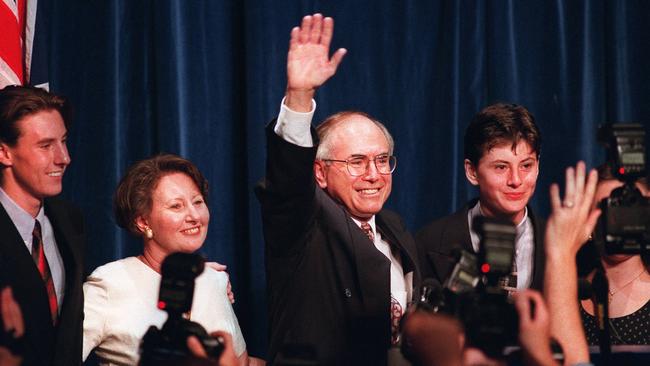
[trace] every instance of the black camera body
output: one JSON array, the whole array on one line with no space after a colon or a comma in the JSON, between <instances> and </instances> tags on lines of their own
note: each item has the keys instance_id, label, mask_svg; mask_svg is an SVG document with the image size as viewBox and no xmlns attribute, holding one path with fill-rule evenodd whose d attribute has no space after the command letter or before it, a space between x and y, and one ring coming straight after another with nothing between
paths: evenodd
<instances>
[{"instance_id":1,"label":"black camera body","mask_svg":"<svg viewBox=\"0 0 650 366\"><path fill-rule=\"evenodd\" d=\"M611 169L614 176L624 182L623 186L612 191L611 195L600 202L599 207L602 213L595 232L594 241L600 252L608 255L615 254L634 254L647 253L650 245L650 198L643 197L641 193L635 186L635 182L646 175L645 152L645 132L643 126L639 124L623 124L619 123L600 126L598 133L599 140L607 149L607 163Z\"/></svg>"},{"instance_id":2,"label":"black camera body","mask_svg":"<svg viewBox=\"0 0 650 366\"><path fill-rule=\"evenodd\" d=\"M452 273L440 289L429 291L423 291L418 308L451 315L460 320L464 327L468 345L479 348L492 357L502 357L505 347L517 345L518 331L518 315L504 287L516 287L509 278L512 267L516 230L512 223L479 217L474 221L473 226L477 228L482 240L478 255L464 250L457 254L458 259Z\"/></svg>"},{"instance_id":3,"label":"black camera body","mask_svg":"<svg viewBox=\"0 0 650 366\"><path fill-rule=\"evenodd\" d=\"M151 326L143 338L141 346L141 365L145 366L149 365L174 364L183 360L190 355L187 345L187 338L193 335L197 337L210 357L218 358L224 349L223 340L215 338L209 336L204 328L199 324L184 318L182 314L190 312L194 293L195 279L204 271L204 260L199 254L179 253L173 253L164 260L161 270L162 277L160 286L158 307L168 313L168 318L161 329Z\"/></svg>"}]
</instances>

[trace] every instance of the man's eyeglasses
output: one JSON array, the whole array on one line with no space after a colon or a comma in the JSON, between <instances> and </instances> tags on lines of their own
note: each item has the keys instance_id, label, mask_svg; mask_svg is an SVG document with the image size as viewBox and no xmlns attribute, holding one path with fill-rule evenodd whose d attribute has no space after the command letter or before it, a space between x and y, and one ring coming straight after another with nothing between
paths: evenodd
<instances>
[{"instance_id":1,"label":"man's eyeglasses","mask_svg":"<svg viewBox=\"0 0 650 366\"><path fill-rule=\"evenodd\" d=\"M345 160L329 159L322 159L322 161L329 162L337 162L346 163L347 169L351 176L361 176L367 173L370 161L373 162L378 172L385 175L390 174L396 169L396 157L389 155L379 155L372 159L365 156L359 157L352 157Z\"/></svg>"}]
</instances>

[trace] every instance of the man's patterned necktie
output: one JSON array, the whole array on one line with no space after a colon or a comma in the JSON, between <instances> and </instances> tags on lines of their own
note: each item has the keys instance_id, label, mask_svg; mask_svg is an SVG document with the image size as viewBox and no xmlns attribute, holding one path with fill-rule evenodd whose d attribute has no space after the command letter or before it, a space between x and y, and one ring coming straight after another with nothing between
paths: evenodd
<instances>
[{"instance_id":1,"label":"man's patterned necktie","mask_svg":"<svg viewBox=\"0 0 650 366\"><path fill-rule=\"evenodd\" d=\"M52 318L53 324L56 324L56 320L58 315L58 303L53 281L48 263L44 252L41 226L38 220L36 220L33 232L32 252L32 256L44 282L47 291L50 310Z\"/></svg>"},{"instance_id":2,"label":"man's patterned necktie","mask_svg":"<svg viewBox=\"0 0 650 366\"><path fill-rule=\"evenodd\" d=\"M367 235L370 240L370 241L374 243L374 234L371 227L368 222L362 222L360 226L363 232Z\"/></svg>"},{"instance_id":3,"label":"man's patterned necktie","mask_svg":"<svg viewBox=\"0 0 650 366\"><path fill-rule=\"evenodd\" d=\"M403 309L399 302L391 295L390 311L391 319L391 344L396 345L399 340L399 327L401 318L403 313ZM374 243L374 234L370 225L366 222L362 222L360 226L362 230L368 237L370 241Z\"/></svg>"}]
</instances>

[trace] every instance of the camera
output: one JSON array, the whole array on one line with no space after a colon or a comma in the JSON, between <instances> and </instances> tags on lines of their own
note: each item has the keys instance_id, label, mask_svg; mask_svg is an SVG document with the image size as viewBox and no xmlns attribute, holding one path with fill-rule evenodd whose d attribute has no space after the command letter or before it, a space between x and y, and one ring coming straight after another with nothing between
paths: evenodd
<instances>
[{"instance_id":1,"label":"camera","mask_svg":"<svg viewBox=\"0 0 650 366\"><path fill-rule=\"evenodd\" d=\"M457 253L457 262L449 277L442 286L434 280L424 280L419 301L415 302L414 311L426 311L447 314L459 319L464 326L467 343L470 346L479 348L491 357L501 358L505 347L517 345L518 331L518 318L516 310L510 301L507 289L516 289L516 279L511 276L516 230L512 223L478 216L473 223L481 237L481 243L478 255L464 250Z\"/></svg>"},{"instance_id":2,"label":"camera","mask_svg":"<svg viewBox=\"0 0 650 366\"><path fill-rule=\"evenodd\" d=\"M646 175L645 152L645 131L641 124L628 124L619 123L600 126L598 133L598 141L607 148L607 164L616 178L624 182L623 186L614 190L609 197L598 203L602 213L595 231L594 241L600 252L608 255L615 254L634 254L647 253L650 242L650 198L644 197L634 184Z\"/></svg>"},{"instance_id":3,"label":"camera","mask_svg":"<svg viewBox=\"0 0 650 366\"><path fill-rule=\"evenodd\" d=\"M141 356L140 366L167 364L175 364L187 358L190 354L187 345L187 338L193 335L198 338L210 358L218 358L224 349L223 340L215 338L209 336L206 331L200 324L186 319L183 315L191 310L195 284L195 279L204 271L205 261L200 255L187 253L173 253L166 257L161 266L161 272L162 276L159 293L158 308L168 313L168 318L160 330L152 325L144 335L141 345Z\"/></svg>"}]
</instances>

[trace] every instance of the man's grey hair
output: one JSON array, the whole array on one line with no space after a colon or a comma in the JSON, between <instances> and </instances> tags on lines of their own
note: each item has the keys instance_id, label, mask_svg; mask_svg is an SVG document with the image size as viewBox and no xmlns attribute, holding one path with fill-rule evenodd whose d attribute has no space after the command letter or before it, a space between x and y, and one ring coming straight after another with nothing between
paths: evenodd
<instances>
[{"instance_id":1,"label":"man's grey hair","mask_svg":"<svg viewBox=\"0 0 650 366\"><path fill-rule=\"evenodd\" d=\"M386 127L379 121L366 113L358 111L350 110L339 112L326 118L321 124L316 127L316 131L320 142L317 151L316 160L331 159L331 151L335 143L332 139L332 131L341 123L345 122L349 117L356 116L361 116L366 118L373 122L382 132L387 140L389 149L388 153L392 156L394 149L394 141L392 136Z\"/></svg>"}]
</instances>

